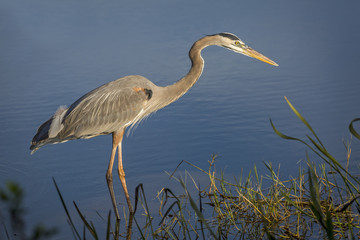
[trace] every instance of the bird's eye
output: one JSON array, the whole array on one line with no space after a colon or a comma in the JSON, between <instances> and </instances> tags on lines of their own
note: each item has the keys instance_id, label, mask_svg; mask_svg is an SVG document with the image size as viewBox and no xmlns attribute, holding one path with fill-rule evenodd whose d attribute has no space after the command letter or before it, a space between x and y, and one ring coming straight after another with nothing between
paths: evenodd
<instances>
[{"instance_id":1,"label":"bird's eye","mask_svg":"<svg viewBox=\"0 0 360 240\"><path fill-rule=\"evenodd\" d=\"M241 42L237 41L236 40L235 45L240 45L240 43Z\"/></svg>"}]
</instances>

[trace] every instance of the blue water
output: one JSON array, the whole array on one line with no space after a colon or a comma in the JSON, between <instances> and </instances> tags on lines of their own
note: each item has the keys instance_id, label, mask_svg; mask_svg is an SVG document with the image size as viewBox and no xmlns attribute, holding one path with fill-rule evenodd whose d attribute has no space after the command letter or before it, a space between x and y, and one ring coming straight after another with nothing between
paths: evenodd
<instances>
[{"instance_id":1,"label":"blue water","mask_svg":"<svg viewBox=\"0 0 360 240\"><path fill-rule=\"evenodd\" d=\"M217 47L210 47L203 51L205 66L203 74L193 88L180 100L151 116L124 140L123 149L126 176L131 196L139 183L144 183L149 198L153 199L163 186L178 185L169 179L164 171L172 172L182 159L206 169L211 155L216 152L219 156L215 166L230 177L239 175L243 171L246 175L255 163L261 173L265 173L263 162L270 162L275 166L281 165L281 177L296 175L299 165L305 166L306 147L280 139L273 131L269 122L269 116L281 131L293 136L304 138L308 131L291 111L284 99L285 95L311 124L331 153L345 163L345 149L342 142L352 139L347 127L351 120L360 116L359 74L360 58L360 21L357 14L360 4L354 1L310 1L292 2L279 0L266 2L208 1L185 2L179 1L83 1L1 0L0 5L0 113L0 185L10 179L20 183L26 194L27 219L31 227L36 221L60 228L57 238L62 239L72 235L50 177L55 177L67 201L75 200L88 216L98 220L95 210L106 212L111 208L105 177L111 146L111 136L106 136L43 147L32 157L28 148L38 126L52 115L60 105L69 105L83 94L105 83L130 74L144 75L158 85L166 86L186 75L190 64L187 53L193 42L205 35L227 31L236 34L247 44L277 62L281 66L275 67ZM359 172L360 141L353 139L351 165L354 172ZM121 186L117 182L115 188L119 199L124 203ZM184 165L180 172L186 168L199 179L204 178L201 174Z\"/></svg>"}]
</instances>

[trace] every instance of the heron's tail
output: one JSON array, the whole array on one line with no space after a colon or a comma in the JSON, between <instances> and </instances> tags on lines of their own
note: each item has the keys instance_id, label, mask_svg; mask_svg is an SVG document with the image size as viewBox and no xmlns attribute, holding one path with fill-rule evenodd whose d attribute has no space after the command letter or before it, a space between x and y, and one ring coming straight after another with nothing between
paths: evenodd
<instances>
[{"instance_id":1,"label":"heron's tail","mask_svg":"<svg viewBox=\"0 0 360 240\"><path fill-rule=\"evenodd\" d=\"M32 150L31 155L35 152L41 147L47 144L52 143L61 142L61 140L56 137L58 134L63 128L64 127L62 123L63 118L67 110L67 108L63 106L60 106L56 112L50 119L45 122L38 128L37 132L33 138L31 142L30 150Z\"/></svg>"}]
</instances>

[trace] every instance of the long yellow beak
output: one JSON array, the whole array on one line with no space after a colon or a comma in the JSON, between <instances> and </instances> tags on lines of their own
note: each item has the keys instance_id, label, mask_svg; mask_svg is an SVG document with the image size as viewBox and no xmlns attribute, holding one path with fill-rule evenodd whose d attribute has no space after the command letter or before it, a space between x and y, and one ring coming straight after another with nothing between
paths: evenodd
<instances>
[{"instance_id":1,"label":"long yellow beak","mask_svg":"<svg viewBox=\"0 0 360 240\"><path fill-rule=\"evenodd\" d=\"M262 61L275 66L279 66L278 64L265 56L260 53L249 47L244 50L243 49L243 54L253 58L255 58Z\"/></svg>"}]
</instances>

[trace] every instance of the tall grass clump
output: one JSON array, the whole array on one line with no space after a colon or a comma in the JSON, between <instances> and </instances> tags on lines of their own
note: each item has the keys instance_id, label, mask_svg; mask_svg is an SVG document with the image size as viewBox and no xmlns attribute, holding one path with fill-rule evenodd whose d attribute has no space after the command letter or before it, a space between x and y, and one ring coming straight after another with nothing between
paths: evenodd
<instances>
[{"instance_id":1,"label":"tall grass clump","mask_svg":"<svg viewBox=\"0 0 360 240\"><path fill-rule=\"evenodd\" d=\"M316 165L306 152L307 167L299 167L297 176L284 179L280 178L280 169L275 167L270 163L265 163L268 172L260 176L256 164L250 174L237 176L233 180L226 179L222 172L217 172L215 165L217 156L213 154L210 160L208 169L202 169L184 160L180 164L185 164L206 175L208 180L206 186L200 187L192 176L186 171L182 177L175 177L175 171L169 176L179 182L183 190L179 194L168 188L164 188L158 193L159 211L150 211L142 184L137 188L135 196L135 208L138 212L128 218L126 228L119 232L119 225L111 222L109 212L107 222L106 239L130 239L132 234L135 239L360 239L360 183L359 176L349 172L349 163L351 159L351 146L346 144L346 166L342 165L326 148L311 126L286 98L291 109L311 133L303 139L290 136L279 131L270 118L270 123L276 134L284 139L298 142L305 145L311 153L322 161ZM93 224L87 220L75 204L78 213L84 224L82 236L73 223L63 199L63 205L69 220L75 239L85 239L85 232L89 232L94 239L100 239ZM360 119L354 119L349 126L350 131L355 137L360 139L359 135L355 129L354 123ZM133 234L129 229L131 225L134 229Z\"/></svg>"}]
</instances>

